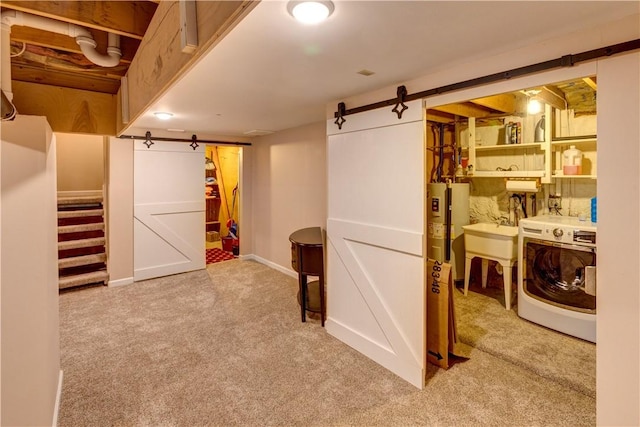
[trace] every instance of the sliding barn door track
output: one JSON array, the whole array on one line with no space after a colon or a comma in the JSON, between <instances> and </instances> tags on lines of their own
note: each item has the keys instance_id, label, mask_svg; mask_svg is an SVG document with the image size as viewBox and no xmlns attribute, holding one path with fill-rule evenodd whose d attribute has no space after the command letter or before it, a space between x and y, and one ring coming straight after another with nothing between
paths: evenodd
<instances>
[{"instance_id":1,"label":"sliding barn door track","mask_svg":"<svg viewBox=\"0 0 640 427\"><path fill-rule=\"evenodd\" d=\"M399 86L397 90L397 97L347 110L344 102L338 103L338 110L334 113L335 123L341 130L342 124L346 121L345 116L393 105L392 111L401 119L403 113L408 107L403 103L415 100L454 91L488 84L558 68L569 67L579 63L640 49L640 39L621 43L576 54L568 54L559 58L488 75L411 94L407 94L406 86Z\"/></svg>"}]
</instances>

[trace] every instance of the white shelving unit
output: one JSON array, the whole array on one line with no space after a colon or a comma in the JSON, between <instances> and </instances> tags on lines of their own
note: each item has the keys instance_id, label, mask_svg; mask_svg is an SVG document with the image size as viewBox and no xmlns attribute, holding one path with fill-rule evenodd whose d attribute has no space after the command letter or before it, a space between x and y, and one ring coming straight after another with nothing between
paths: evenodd
<instances>
[{"instance_id":1,"label":"white shelving unit","mask_svg":"<svg viewBox=\"0 0 640 427\"><path fill-rule=\"evenodd\" d=\"M551 183L551 169L551 126L546 126L545 133L545 142L540 142L513 144L477 145L476 140L476 120L471 116L468 120L468 153L469 163L472 167L467 171L467 176L471 178L493 178L497 177L514 178L541 178L541 183ZM492 155L503 156L507 161L504 166L510 167L508 159L513 158L512 164L518 166L517 170L478 169L478 162L481 158ZM537 156L542 167L526 168L529 156ZM551 107L546 105L545 110L546 117L551 117Z\"/></svg>"},{"instance_id":2,"label":"white shelving unit","mask_svg":"<svg viewBox=\"0 0 640 427\"><path fill-rule=\"evenodd\" d=\"M594 135L578 137L552 139L552 133L551 125L547 125L545 129L545 138L544 142L516 144L477 145L476 138L476 119L471 116L468 120L468 150L469 165L473 166L468 171L467 176L471 178L493 178L497 177L514 178L540 178L542 184L552 183L556 179L570 179L593 180L597 179L596 167L597 151L597 137ZM507 165L510 156L516 163L527 164L522 159L530 155L543 156L543 167L529 168L524 167L517 170L498 170L478 169L478 160L490 155L504 156ZM563 175L562 170L562 152L573 145L583 152L583 175ZM552 117L552 108L546 104L544 113L546 117Z\"/></svg>"},{"instance_id":3,"label":"white shelving unit","mask_svg":"<svg viewBox=\"0 0 640 427\"><path fill-rule=\"evenodd\" d=\"M508 144L500 145L478 146L475 147L476 152L481 151L507 150L511 149L522 150L530 148L542 148L544 144L542 143L527 143L523 144Z\"/></svg>"},{"instance_id":4,"label":"white shelving unit","mask_svg":"<svg viewBox=\"0 0 640 427\"><path fill-rule=\"evenodd\" d=\"M551 149L554 155L554 165L552 179L597 179L596 167L597 151L597 136L591 134L590 136L566 138L558 138L551 141ZM561 172L562 156L562 151L573 146L583 151L583 174L577 175L565 175Z\"/></svg>"}]
</instances>

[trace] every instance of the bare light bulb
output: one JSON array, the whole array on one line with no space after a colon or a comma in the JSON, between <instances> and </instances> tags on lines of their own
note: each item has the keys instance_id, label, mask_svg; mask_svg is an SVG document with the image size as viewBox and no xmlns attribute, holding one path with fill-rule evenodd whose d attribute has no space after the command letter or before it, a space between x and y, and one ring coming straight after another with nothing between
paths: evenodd
<instances>
[{"instance_id":1,"label":"bare light bulb","mask_svg":"<svg viewBox=\"0 0 640 427\"><path fill-rule=\"evenodd\" d=\"M527 110L528 114L532 114L531 115L540 113L542 110L542 104L536 99L531 99L528 101Z\"/></svg>"}]
</instances>

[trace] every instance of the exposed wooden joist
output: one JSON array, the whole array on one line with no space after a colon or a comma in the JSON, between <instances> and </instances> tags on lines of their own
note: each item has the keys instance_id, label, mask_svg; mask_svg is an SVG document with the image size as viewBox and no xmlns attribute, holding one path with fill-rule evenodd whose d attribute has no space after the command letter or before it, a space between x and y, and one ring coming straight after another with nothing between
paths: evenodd
<instances>
[{"instance_id":1,"label":"exposed wooden joist","mask_svg":"<svg viewBox=\"0 0 640 427\"><path fill-rule=\"evenodd\" d=\"M116 94L120 86L120 79L116 76L111 77L87 73L83 74L81 73L59 70L45 69L27 64L18 64L14 63L11 68L12 70L12 81L18 81L35 83L70 88L87 90L111 94Z\"/></svg>"},{"instance_id":2,"label":"exposed wooden joist","mask_svg":"<svg viewBox=\"0 0 640 427\"><path fill-rule=\"evenodd\" d=\"M557 109L562 110L567 109L567 103L563 92L557 88L552 86L541 86L541 92L537 96L543 100L546 103Z\"/></svg>"},{"instance_id":3,"label":"exposed wooden joist","mask_svg":"<svg viewBox=\"0 0 640 427\"><path fill-rule=\"evenodd\" d=\"M19 114L45 116L54 132L79 133L106 135L115 135L116 125L115 121L116 113L116 96L108 94L22 82L14 81L12 87L14 96L13 101Z\"/></svg>"},{"instance_id":4,"label":"exposed wooden joist","mask_svg":"<svg viewBox=\"0 0 640 427\"><path fill-rule=\"evenodd\" d=\"M582 80L590 87L595 91L597 91L597 87L596 78L594 77L586 77Z\"/></svg>"},{"instance_id":5,"label":"exposed wooden joist","mask_svg":"<svg viewBox=\"0 0 640 427\"><path fill-rule=\"evenodd\" d=\"M11 30L11 40L68 52L78 53L82 53L79 46L72 37L22 26L13 26ZM135 53L139 46L140 40L122 37L120 41L120 48L122 52L121 62L129 63L133 60ZM92 30L93 39L97 42L99 51L105 52L108 44L108 37L107 33L95 30Z\"/></svg>"},{"instance_id":6,"label":"exposed wooden joist","mask_svg":"<svg viewBox=\"0 0 640 427\"><path fill-rule=\"evenodd\" d=\"M8 8L55 19L103 31L110 32L137 39L142 39L145 33L148 24L151 20L157 7L155 3L146 1L38 1L2 0L2 7Z\"/></svg>"},{"instance_id":7,"label":"exposed wooden joist","mask_svg":"<svg viewBox=\"0 0 640 427\"><path fill-rule=\"evenodd\" d=\"M455 119L454 115L439 111L430 109L428 109L426 116L427 121L429 121L447 124L453 122Z\"/></svg>"},{"instance_id":8,"label":"exposed wooden joist","mask_svg":"<svg viewBox=\"0 0 640 427\"><path fill-rule=\"evenodd\" d=\"M473 104L468 102L463 103L451 104L435 107L432 109L444 112L454 115L457 115L467 117L485 117L491 115L491 112L484 108Z\"/></svg>"},{"instance_id":9,"label":"exposed wooden joist","mask_svg":"<svg viewBox=\"0 0 640 427\"><path fill-rule=\"evenodd\" d=\"M132 123L149 106L165 93L178 78L196 63L199 58L214 46L245 16L260 2L246 0L242 1L196 1L199 45L193 54L182 53L180 43L180 28L178 1L161 1L127 74L129 84L128 89L129 123ZM118 134L122 133L126 128L118 115Z\"/></svg>"},{"instance_id":10,"label":"exposed wooden joist","mask_svg":"<svg viewBox=\"0 0 640 427\"><path fill-rule=\"evenodd\" d=\"M471 100L472 103L488 108L504 113L513 114L516 110L516 97L512 94L503 94L487 97L479 98Z\"/></svg>"}]
</instances>

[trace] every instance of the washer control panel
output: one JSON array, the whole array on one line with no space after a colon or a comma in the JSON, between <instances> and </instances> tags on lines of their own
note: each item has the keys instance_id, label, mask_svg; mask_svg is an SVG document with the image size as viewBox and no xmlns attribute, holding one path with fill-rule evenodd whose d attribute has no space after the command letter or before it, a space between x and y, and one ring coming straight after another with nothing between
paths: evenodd
<instances>
[{"instance_id":1,"label":"washer control panel","mask_svg":"<svg viewBox=\"0 0 640 427\"><path fill-rule=\"evenodd\" d=\"M576 228L564 226L560 226L553 224L539 224L531 225L527 224L521 228L523 233L528 236L534 236L544 240L570 244L578 244L586 246L595 246L596 242L596 231L582 230Z\"/></svg>"},{"instance_id":2,"label":"washer control panel","mask_svg":"<svg viewBox=\"0 0 640 427\"><path fill-rule=\"evenodd\" d=\"M577 217L557 216L537 216L521 220L519 229L521 236L528 237L533 237L552 242L590 247L596 247L596 224L589 221L580 221Z\"/></svg>"}]
</instances>

